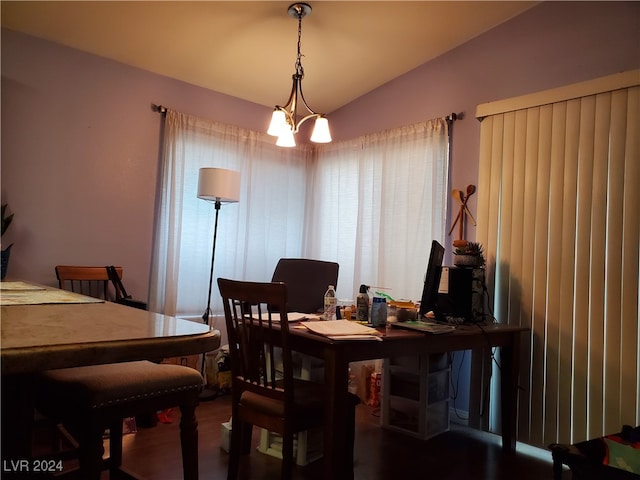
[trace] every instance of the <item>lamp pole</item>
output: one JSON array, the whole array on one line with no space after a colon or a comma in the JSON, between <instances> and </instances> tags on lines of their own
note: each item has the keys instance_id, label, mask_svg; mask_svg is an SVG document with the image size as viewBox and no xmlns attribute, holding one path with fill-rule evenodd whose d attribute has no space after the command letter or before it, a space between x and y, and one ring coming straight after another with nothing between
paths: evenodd
<instances>
[{"instance_id":1,"label":"lamp pole","mask_svg":"<svg viewBox=\"0 0 640 480\"><path fill-rule=\"evenodd\" d=\"M215 253L217 236L218 218L221 205L221 201L216 198L215 205L215 214L214 229L211 262L210 271L209 286L206 309L202 317L205 324L211 326L209 321L211 310L211 300L213 277ZM203 389L199 397L201 401L217 399L217 392ZM206 376L206 352L202 354L201 375Z\"/></svg>"},{"instance_id":2,"label":"lamp pole","mask_svg":"<svg viewBox=\"0 0 640 480\"><path fill-rule=\"evenodd\" d=\"M240 177L239 172L215 167L205 167L199 169L198 186L198 198L214 203L215 209L215 216L211 260L208 292L207 301L207 306L202 316L204 323L211 328L211 319L212 315L211 304L212 298L214 265L217 237L219 211L222 203L233 203L238 202L240 191ZM200 400L207 400L217 398L217 393L211 389L204 388L200 396ZM205 379L205 386L209 384L206 379L206 357L207 353L202 353L201 373Z\"/></svg>"},{"instance_id":3,"label":"lamp pole","mask_svg":"<svg viewBox=\"0 0 640 480\"><path fill-rule=\"evenodd\" d=\"M212 283L213 281L214 263L216 246L218 221L219 211L221 207L221 202L218 198L215 202L215 213L214 230L212 251L210 271L209 285L207 301L207 306L205 311L202 317L204 322L210 327L209 319L211 311L210 307L211 305ZM203 361L203 372L204 370L204 359Z\"/></svg>"}]
</instances>

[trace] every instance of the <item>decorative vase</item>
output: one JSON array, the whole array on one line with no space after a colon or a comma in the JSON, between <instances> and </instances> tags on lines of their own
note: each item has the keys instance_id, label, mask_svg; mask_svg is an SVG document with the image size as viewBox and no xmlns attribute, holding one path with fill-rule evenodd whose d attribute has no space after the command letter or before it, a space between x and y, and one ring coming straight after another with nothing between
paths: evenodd
<instances>
[{"instance_id":1,"label":"decorative vase","mask_svg":"<svg viewBox=\"0 0 640 480\"><path fill-rule=\"evenodd\" d=\"M1 251L1 279L3 280L5 277L7 272L10 254L12 244L5 249Z\"/></svg>"}]
</instances>

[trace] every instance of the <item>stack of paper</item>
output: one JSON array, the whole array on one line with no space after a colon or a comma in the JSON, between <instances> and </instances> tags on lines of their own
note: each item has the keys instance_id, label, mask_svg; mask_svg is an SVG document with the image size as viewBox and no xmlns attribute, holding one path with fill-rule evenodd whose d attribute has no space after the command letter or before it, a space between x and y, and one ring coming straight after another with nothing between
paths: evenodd
<instances>
[{"instance_id":1,"label":"stack of paper","mask_svg":"<svg viewBox=\"0 0 640 480\"><path fill-rule=\"evenodd\" d=\"M334 321L311 321L303 323L306 328L313 332L327 337L332 339L349 340L381 340L379 331L374 328L370 327L348 320L336 320Z\"/></svg>"},{"instance_id":2,"label":"stack of paper","mask_svg":"<svg viewBox=\"0 0 640 480\"><path fill-rule=\"evenodd\" d=\"M315 319L319 318L318 315L311 314L307 314L296 312L288 312L287 315L288 322L295 322L305 320ZM279 313L272 313L271 316L273 322L280 322L280 317ZM267 320L269 315L268 313L262 313L262 320Z\"/></svg>"}]
</instances>

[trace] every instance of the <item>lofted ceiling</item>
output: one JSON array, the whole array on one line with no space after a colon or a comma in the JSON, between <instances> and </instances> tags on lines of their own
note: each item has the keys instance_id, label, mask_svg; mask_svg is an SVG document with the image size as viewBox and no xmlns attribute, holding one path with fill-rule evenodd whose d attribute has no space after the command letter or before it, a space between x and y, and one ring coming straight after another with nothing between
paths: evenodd
<instances>
[{"instance_id":1,"label":"lofted ceiling","mask_svg":"<svg viewBox=\"0 0 640 480\"><path fill-rule=\"evenodd\" d=\"M291 86L291 76L294 72L297 40L297 20L287 14L290 1L130 1L112 2L4 1L0 2L2 26L222 93L267 106L286 103ZM317 1L311 1L312 13L303 19L301 49L305 76L303 83L304 95L313 110L329 113L398 76L468 41L530 8L539 2L515 1L408 1Z\"/></svg>"}]
</instances>

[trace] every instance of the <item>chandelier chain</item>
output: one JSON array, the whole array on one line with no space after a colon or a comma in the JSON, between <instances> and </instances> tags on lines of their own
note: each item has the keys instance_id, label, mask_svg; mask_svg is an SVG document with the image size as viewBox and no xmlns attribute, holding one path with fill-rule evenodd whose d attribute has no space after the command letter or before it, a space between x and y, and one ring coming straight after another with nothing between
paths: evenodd
<instances>
[{"instance_id":1,"label":"chandelier chain","mask_svg":"<svg viewBox=\"0 0 640 480\"><path fill-rule=\"evenodd\" d=\"M304 72L301 61L301 39L302 21L303 15L302 10L300 7L297 11L298 17L298 33L297 52L297 56L295 68L298 75L303 76Z\"/></svg>"}]
</instances>

